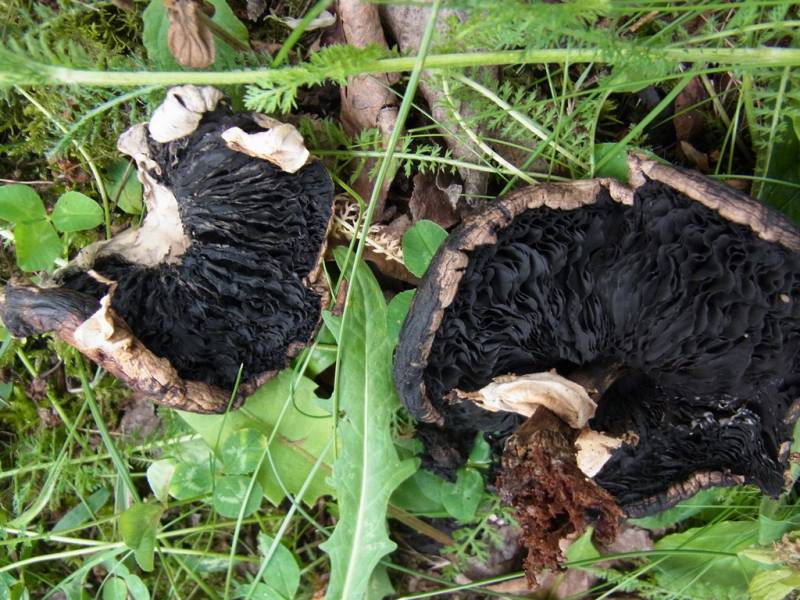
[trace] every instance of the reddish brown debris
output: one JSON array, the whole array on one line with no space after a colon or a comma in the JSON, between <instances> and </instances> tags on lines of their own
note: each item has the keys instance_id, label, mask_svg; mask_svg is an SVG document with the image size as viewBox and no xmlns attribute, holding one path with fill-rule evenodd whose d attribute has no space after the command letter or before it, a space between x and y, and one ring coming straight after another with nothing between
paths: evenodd
<instances>
[{"instance_id":1,"label":"reddish brown debris","mask_svg":"<svg viewBox=\"0 0 800 600\"><path fill-rule=\"evenodd\" d=\"M523 530L521 538L528 550L524 565L529 583L533 587L537 582L537 573L546 568L557 569L563 557L559 545L561 539L582 534L589 524L595 527L594 539L600 543L609 543L616 539L623 513L611 496L582 473L577 466L573 445L575 432L549 410L542 407L537 409L528 420L524 422L507 443L502 459L502 471L496 482L501 499L515 509L515 516Z\"/></svg>"}]
</instances>

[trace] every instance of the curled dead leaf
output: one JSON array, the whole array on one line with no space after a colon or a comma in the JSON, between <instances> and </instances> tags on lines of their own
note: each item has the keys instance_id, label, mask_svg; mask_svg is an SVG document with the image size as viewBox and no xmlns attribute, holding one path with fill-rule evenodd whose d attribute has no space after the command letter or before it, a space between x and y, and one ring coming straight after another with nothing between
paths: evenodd
<instances>
[{"instance_id":1,"label":"curled dead leaf","mask_svg":"<svg viewBox=\"0 0 800 600\"><path fill-rule=\"evenodd\" d=\"M213 34L206 25L201 13L201 7L192 0L164 0L169 22L169 26L167 36L168 46L175 60L182 66L192 68L205 68L211 65L215 59L215 44Z\"/></svg>"}]
</instances>

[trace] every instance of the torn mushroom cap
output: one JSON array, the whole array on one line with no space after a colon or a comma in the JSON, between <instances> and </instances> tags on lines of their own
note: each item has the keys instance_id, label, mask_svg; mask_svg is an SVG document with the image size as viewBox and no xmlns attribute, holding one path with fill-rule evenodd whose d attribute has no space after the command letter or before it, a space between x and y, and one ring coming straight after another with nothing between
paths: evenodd
<instances>
[{"instance_id":1,"label":"torn mushroom cap","mask_svg":"<svg viewBox=\"0 0 800 600\"><path fill-rule=\"evenodd\" d=\"M232 113L215 89L184 86L172 90L148 127L134 127L121 138L121 146L136 160L148 210L143 227L91 246L59 276L62 287L42 289L10 283L0 313L14 335L24 335L51 330L133 387L162 403L198 412L225 411L241 365L243 370L238 399L278 371L313 337L328 293L320 280L321 262L332 211L333 184L319 161L294 162L295 174L282 171L275 162L231 149L222 137L234 128L254 136L263 130L255 116ZM298 135L282 130L292 144L289 154L299 152ZM276 143L275 153L287 150Z\"/></svg>"},{"instance_id":2,"label":"torn mushroom cap","mask_svg":"<svg viewBox=\"0 0 800 600\"><path fill-rule=\"evenodd\" d=\"M747 481L774 495L781 491L787 458L785 450L796 414L791 408L800 391L796 376L800 366L800 236L787 220L751 199L701 176L632 156L634 191L607 180L540 185L514 192L465 222L440 248L416 294L402 330L395 358L394 374L400 398L418 420L428 447L439 439L469 438L478 430L503 438L518 426L522 417L505 411L491 412L471 402L448 402L454 391L479 391L501 374L556 371L568 379L595 365L610 362L624 366L600 397L591 427L618 439L630 431L640 442L620 444L593 478L612 494L630 516L658 511L704 486ZM442 468L436 458L447 454L439 450L422 458L429 468Z\"/></svg>"}]
</instances>

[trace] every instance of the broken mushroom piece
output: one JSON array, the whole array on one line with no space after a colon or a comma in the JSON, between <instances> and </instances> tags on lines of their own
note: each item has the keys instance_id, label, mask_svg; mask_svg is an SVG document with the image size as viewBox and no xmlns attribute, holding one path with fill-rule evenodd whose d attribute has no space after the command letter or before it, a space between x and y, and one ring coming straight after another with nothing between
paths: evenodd
<instances>
[{"instance_id":1,"label":"broken mushroom piece","mask_svg":"<svg viewBox=\"0 0 800 600\"><path fill-rule=\"evenodd\" d=\"M233 130L240 139L257 138L263 146L268 144L259 116L233 113L216 89L185 86L172 89L150 123L134 126L120 138L120 149L136 159L148 211L142 226L88 247L56 277L57 286L38 288L11 282L0 305L0 315L12 334L27 335L51 330L131 386L164 404L197 412L223 412L228 406L241 364L242 376L236 406L245 394L280 370L308 343L317 329L328 292L320 279L321 263L332 212L333 185L321 162L309 158L298 134L272 124L291 145L272 144L278 159L263 155L256 157L227 142ZM293 164L291 174L278 166L287 160ZM300 153L304 166L285 154Z\"/></svg>"},{"instance_id":2,"label":"broken mushroom piece","mask_svg":"<svg viewBox=\"0 0 800 600\"><path fill-rule=\"evenodd\" d=\"M581 436L575 428L570 443L588 484L608 493L629 517L655 513L707 486L753 483L772 496L782 491L800 384L800 234L786 219L746 196L699 175L632 156L632 190L607 179L529 187L509 195L469 219L444 242L423 279L400 334L393 372L401 400L420 423L418 432L426 447L425 466L448 475L466 458L474 431L483 431L498 450L539 405L561 415L542 388L525 390L525 376L550 372L581 385L597 406ZM510 456L524 456L517 433L506 446L499 484L508 491ZM497 378L515 387L513 393L496 397ZM552 507L524 507L529 516L537 511L559 512ZM557 519L575 520L566 506ZM539 469L540 486L550 475ZM560 394L556 406L568 401Z\"/></svg>"}]
</instances>

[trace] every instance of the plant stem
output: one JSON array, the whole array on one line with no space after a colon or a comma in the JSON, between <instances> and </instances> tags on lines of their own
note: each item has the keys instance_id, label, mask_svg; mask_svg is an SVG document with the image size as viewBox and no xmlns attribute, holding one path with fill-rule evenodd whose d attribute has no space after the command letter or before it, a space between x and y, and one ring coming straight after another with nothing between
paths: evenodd
<instances>
[{"instance_id":1,"label":"plant stem","mask_svg":"<svg viewBox=\"0 0 800 600\"><path fill-rule=\"evenodd\" d=\"M77 363L79 376L81 381L84 397L99 431L102 440L117 470L118 474L134 501L138 503L141 499L130 476L127 464L111 438L110 434L97 404L94 394L89 385L89 381L83 361L83 359L79 359Z\"/></svg>"},{"instance_id":2,"label":"plant stem","mask_svg":"<svg viewBox=\"0 0 800 600\"><path fill-rule=\"evenodd\" d=\"M307 65L270 69L219 71L179 71L165 72L143 71L103 71L85 70L42 64L37 64L26 73L0 73L0 81L8 79L19 85L88 85L102 87L120 87L154 85L206 84L211 85L268 84L286 81L287 74L296 73L296 77L302 81ZM427 55L425 65L426 69L464 68L493 65L561 63L612 63L624 61L631 51L610 52L597 49L555 49L511 50ZM743 67L752 66L761 68L795 66L800 65L800 49L763 47L757 48L659 48L656 56L660 60L676 63L714 63ZM413 55L372 60L362 64L344 65L340 73L346 77L354 74L404 72L412 69L416 60ZM636 49L640 56L644 50Z\"/></svg>"},{"instance_id":3,"label":"plant stem","mask_svg":"<svg viewBox=\"0 0 800 600\"><path fill-rule=\"evenodd\" d=\"M447 79L443 77L440 82L444 96L447 101L452 117L469 138L473 144L497 163L509 170L514 176L524 180L527 184L534 184L535 180L523 172L499 154L476 134L467 124L461 115L451 95Z\"/></svg>"}]
</instances>

